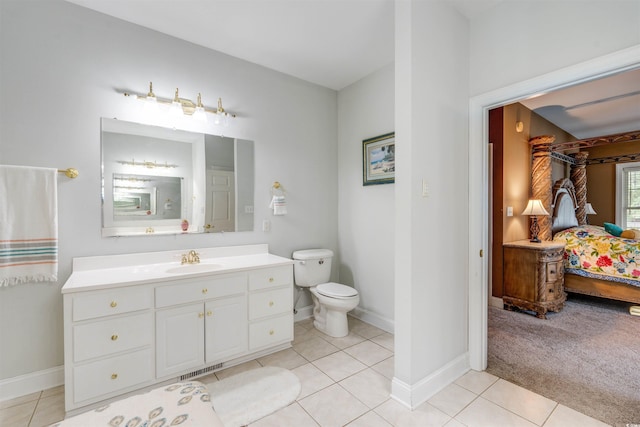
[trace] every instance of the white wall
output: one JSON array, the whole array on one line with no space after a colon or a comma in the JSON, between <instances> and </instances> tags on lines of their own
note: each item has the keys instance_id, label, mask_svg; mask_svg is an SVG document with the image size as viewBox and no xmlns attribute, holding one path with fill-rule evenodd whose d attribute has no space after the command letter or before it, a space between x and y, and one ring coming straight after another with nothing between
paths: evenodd
<instances>
[{"instance_id":1,"label":"white wall","mask_svg":"<svg viewBox=\"0 0 640 427\"><path fill-rule=\"evenodd\" d=\"M354 286L360 293L359 308L353 313L364 320L392 332L394 315L394 220L395 184L363 186L362 140L394 131L394 64L391 64L340 91L338 95L338 131L339 201L338 205L339 227L338 237L339 245L339 282Z\"/></svg>"},{"instance_id":2,"label":"white wall","mask_svg":"<svg viewBox=\"0 0 640 427\"><path fill-rule=\"evenodd\" d=\"M640 0L561 0L547 1L526 0L522 1L505 1L471 21L470 53L471 79L471 92L473 96L532 78L556 70L635 45L640 44Z\"/></svg>"},{"instance_id":3,"label":"white wall","mask_svg":"<svg viewBox=\"0 0 640 427\"><path fill-rule=\"evenodd\" d=\"M77 167L81 175L75 180L59 177L59 282L47 284L29 284L0 289L0 380L60 366L63 362L62 301L60 290L70 272L73 257L259 243L268 243L273 253L289 258L294 250L311 247L324 247L337 250L337 96L336 92L149 30L59 0L27 1L1 0L0 8L0 163L62 168ZM137 105L126 100L116 89L146 93L149 81L153 81L156 96L169 98L179 86L181 96L193 99L201 91L204 104L212 106L220 96L227 110L240 116L224 135L255 141L255 231L238 233L114 238L101 238L100 163L100 117L135 118ZM289 215L273 217L268 209L271 184L280 181L287 190ZM262 233L262 219L272 220L271 233Z\"/></svg>"},{"instance_id":4,"label":"white wall","mask_svg":"<svg viewBox=\"0 0 640 427\"><path fill-rule=\"evenodd\" d=\"M395 324L395 376L392 383L392 396L410 407L415 407L467 370L467 313L468 181L468 73L469 33L467 21L448 2L398 1L396 5L396 66L395 73L396 107L396 149ZM423 181L427 186L427 195L422 194Z\"/></svg>"}]
</instances>

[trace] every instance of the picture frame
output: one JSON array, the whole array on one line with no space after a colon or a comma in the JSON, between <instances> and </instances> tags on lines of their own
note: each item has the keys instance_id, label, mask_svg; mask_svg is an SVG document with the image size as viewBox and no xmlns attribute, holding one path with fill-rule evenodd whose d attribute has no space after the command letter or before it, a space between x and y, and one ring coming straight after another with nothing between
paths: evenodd
<instances>
[{"instance_id":1,"label":"picture frame","mask_svg":"<svg viewBox=\"0 0 640 427\"><path fill-rule=\"evenodd\" d=\"M390 133L363 140L363 186L394 183L395 181L395 132Z\"/></svg>"}]
</instances>

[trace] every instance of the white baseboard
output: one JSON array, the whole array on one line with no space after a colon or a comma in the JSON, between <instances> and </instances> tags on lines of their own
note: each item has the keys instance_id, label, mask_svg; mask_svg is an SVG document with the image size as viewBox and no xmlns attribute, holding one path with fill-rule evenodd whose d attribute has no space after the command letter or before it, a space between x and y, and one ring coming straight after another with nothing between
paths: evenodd
<instances>
[{"instance_id":1,"label":"white baseboard","mask_svg":"<svg viewBox=\"0 0 640 427\"><path fill-rule=\"evenodd\" d=\"M407 384L395 377L392 379L391 394L392 398L407 407L413 410L470 370L469 359L468 353L465 353L447 364L427 377L412 385Z\"/></svg>"},{"instance_id":2,"label":"white baseboard","mask_svg":"<svg viewBox=\"0 0 640 427\"><path fill-rule=\"evenodd\" d=\"M489 299L489 306L502 309L504 307L503 300L502 298L494 297L495 296L490 296Z\"/></svg>"},{"instance_id":3,"label":"white baseboard","mask_svg":"<svg viewBox=\"0 0 640 427\"><path fill-rule=\"evenodd\" d=\"M394 320L388 319L381 316L365 309L357 307L348 314L352 316L392 334L394 333Z\"/></svg>"},{"instance_id":4,"label":"white baseboard","mask_svg":"<svg viewBox=\"0 0 640 427\"><path fill-rule=\"evenodd\" d=\"M313 311L314 305L311 305L297 309L297 311L294 315L294 322L296 322L307 319L313 317Z\"/></svg>"},{"instance_id":5,"label":"white baseboard","mask_svg":"<svg viewBox=\"0 0 640 427\"><path fill-rule=\"evenodd\" d=\"M4 401L36 392L59 386L64 384L64 366L61 365L56 367L34 372L27 374L2 380L0 380L0 401Z\"/></svg>"}]
</instances>

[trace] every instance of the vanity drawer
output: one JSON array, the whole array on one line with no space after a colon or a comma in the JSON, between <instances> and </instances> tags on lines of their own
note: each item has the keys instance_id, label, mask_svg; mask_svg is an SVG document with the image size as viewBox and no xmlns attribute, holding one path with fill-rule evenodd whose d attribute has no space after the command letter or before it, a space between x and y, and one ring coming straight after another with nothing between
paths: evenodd
<instances>
[{"instance_id":1,"label":"vanity drawer","mask_svg":"<svg viewBox=\"0 0 640 427\"><path fill-rule=\"evenodd\" d=\"M153 380L153 356L151 348L82 365L73 367L74 402L81 402Z\"/></svg>"},{"instance_id":2,"label":"vanity drawer","mask_svg":"<svg viewBox=\"0 0 640 427\"><path fill-rule=\"evenodd\" d=\"M246 293L246 289L247 279L245 274L233 275L221 276L213 278L186 280L176 283L164 286L157 287L155 291L155 304L157 308L177 305L185 303Z\"/></svg>"},{"instance_id":3,"label":"vanity drawer","mask_svg":"<svg viewBox=\"0 0 640 427\"><path fill-rule=\"evenodd\" d=\"M249 295L249 319L254 320L263 317L290 312L292 309L292 290L290 286L289 287L253 293Z\"/></svg>"},{"instance_id":4,"label":"vanity drawer","mask_svg":"<svg viewBox=\"0 0 640 427\"><path fill-rule=\"evenodd\" d=\"M73 321L78 321L131 312L152 308L153 305L152 292L151 288L146 286L132 286L132 287L112 289L84 294L80 293L72 296L72 305Z\"/></svg>"},{"instance_id":5,"label":"vanity drawer","mask_svg":"<svg viewBox=\"0 0 640 427\"><path fill-rule=\"evenodd\" d=\"M74 361L78 362L131 349L152 344L153 328L153 317L151 311L145 313L131 316L121 316L91 323L73 326L73 347Z\"/></svg>"},{"instance_id":6,"label":"vanity drawer","mask_svg":"<svg viewBox=\"0 0 640 427\"><path fill-rule=\"evenodd\" d=\"M283 266L281 267L275 267L262 269L254 271L249 274L249 290L258 290L273 287L277 287L285 285L292 285L293 273L292 266Z\"/></svg>"},{"instance_id":7,"label":"vanity drawer","mask_svg":"<svg viewBox=\"0 0 640 427\"><path fill-rule=\"evenodd\" d=\"M249 329L249 343L250 351L282 342L293 340L293 314L291 313L285 315L272 318L250 324Z\"/></svg>"}]
</instances>

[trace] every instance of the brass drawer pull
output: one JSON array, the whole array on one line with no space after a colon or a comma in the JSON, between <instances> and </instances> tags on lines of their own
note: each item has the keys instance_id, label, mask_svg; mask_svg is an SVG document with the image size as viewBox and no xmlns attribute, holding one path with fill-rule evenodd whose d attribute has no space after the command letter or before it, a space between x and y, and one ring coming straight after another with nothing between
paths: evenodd
<instances>
[{"instance_id":1,"label":"brass drawer pull","mask_svg":"<svg viewBox=\"0 0 640 427\"><path fill-rule=\"evenodd\" d=\"M271 278L270 276L269 281L271 284L274 280L274 278L272 277Z\"/></svg>"},{"instance_id":2,"label":"brass drawer pull","mask_svg":"<svg viewBox=\"0 0 640 427\"><path fill-rule=\"evenodd\" d=\"M274 304L274 302L272 301L269 302L269 307L272 307Z\"/></svg>"},{"instance_id":3,"label":"brass drawer pull","mask_svg":"<svg viewBox=\"0 0 640 427\"><path fill-rule=\"evenodd\" d=\"M110 306L110 307L115 308L117 306L117 302L115 301L111 301Z\"/></svg>"},{"instance_id":4,"label":"brass drawer pull","mask_svg":"<svg viewBox=\"0 0 640 427\"><path fill-rule=\"evenodd\" d=\"M207 288L203 288L202 291L203 294L205 294L209 291L208 290Z\"/></svg>"},{"instance_id":5,"label":"brass drawer pull","mask_svg":"<svg viewBox=\"0 0 640 427\"><path fill-rule=\"evenodd\" d=\"M205 317L204 316L204 313L200 312L199 314L198 312L198 317L201 318Z\"/></svg>"},{"instance_id":6,"label":"brass drawer pull","mask_svg":"<svg viewBox=\"0 0 640 427\"><path fill-rule=\"evenodd\" d=\"M269 335L274 335L274 331L272 328L269 332Z\"/></svg>"},{"instance_id":7,"label":"brass drawer pull","mask_svg":"<svg viewBox=\"0 0 640 427\"><path fill-rule=\"evenodd\" d=\"M210 310L208 311L207 312L207 316L212 316L212 311Z\"/></svg>"},{"instance_id":8,"label":"brass drawer pull","mask_svg":"<svg viewBox=\"0 0 640 427\"><path fill-rule=\"evenodd\" d=\"M116 341L118 339L118 335L116 334L115 334L111 336L111 340L114 341Z\"/></svg>"},{"instance_id":9,"label":"brass drawer pull","mask_svg":"<svg viewBox=\"0 0 640 427\"><path fill-rule=\"evenodd\" d=\"M118 374L117 373L114 373L111 375L111 379L114 380L118 378Z\"/></svg>"}]
</instances>

